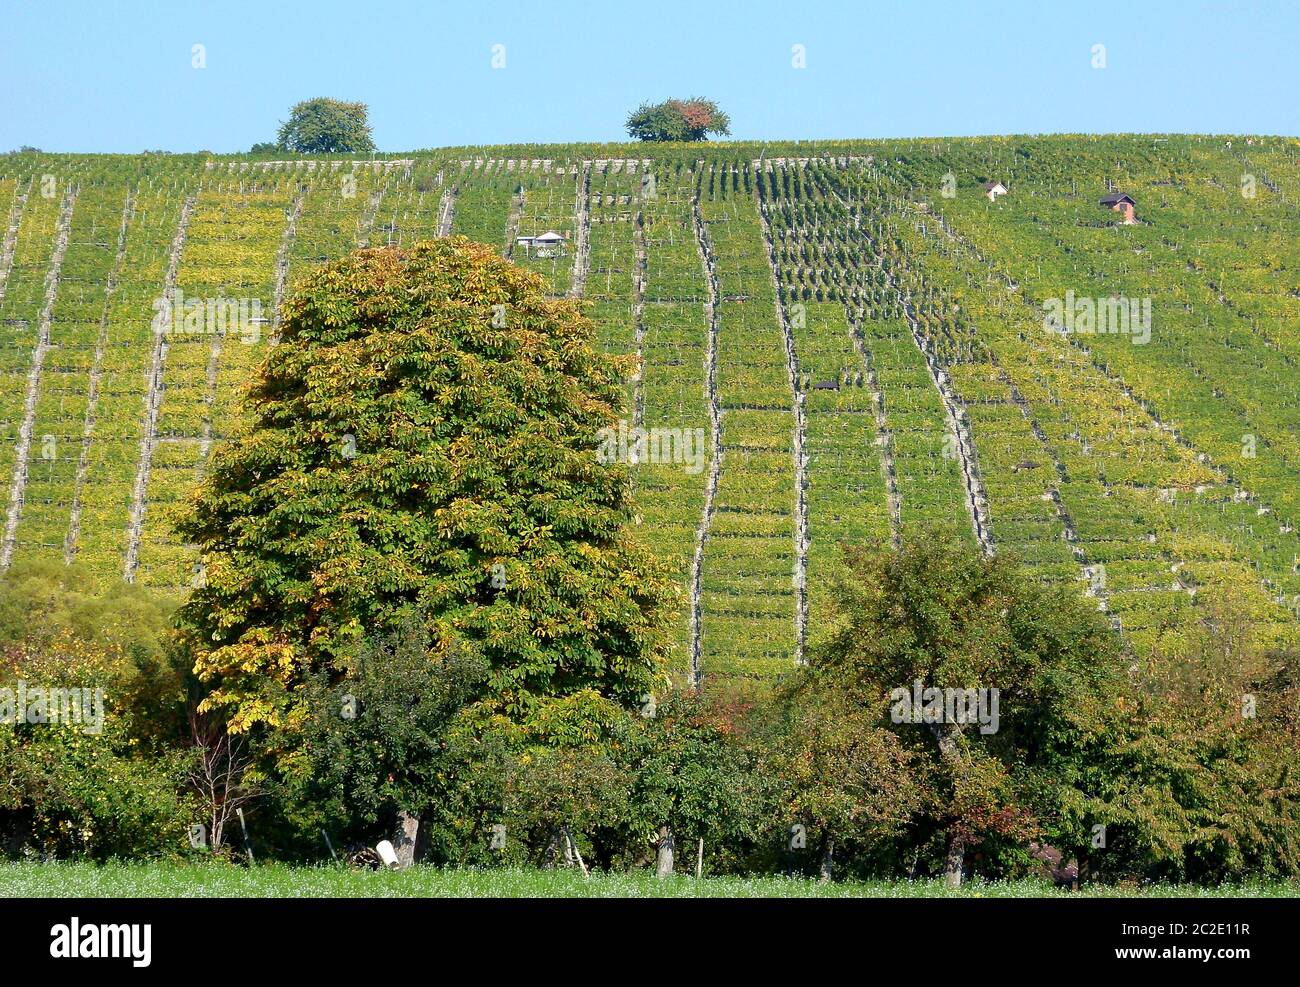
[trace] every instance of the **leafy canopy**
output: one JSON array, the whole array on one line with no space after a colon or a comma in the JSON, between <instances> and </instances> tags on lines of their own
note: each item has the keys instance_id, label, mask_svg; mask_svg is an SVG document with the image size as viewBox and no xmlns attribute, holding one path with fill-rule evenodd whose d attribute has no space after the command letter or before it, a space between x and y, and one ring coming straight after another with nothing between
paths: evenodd
<instances>
[{"instance_id":1,"label":"leafy canopy","mask_svg":"<svg viewBox=\"0 0 1300 987\"><path fill-rule=\"evenodd\" d=\"M1099 806L1089 802L1090 775L1109 722L1123 696L1125 656L1105 620L1078 594L1040 583L1011 556L986 557L957 539L939 535L892 552L848 551L848 576L837 589L834 630L811 656L808 674L823 690L842 691L866 709L893 705L893 689L911 691L918 680L923 688L998 690L999 722L985 724L894 722L893 708L887 724L924 766L931 787L928 826L961 847L999 836L1023 843L1042 826L1053 839L1080 845Z\"/></svg>"},{"instance_id":2,"label":"leafy canopy","mask_svg":"<svg viewBox=\"0 0 1300 987\"><path fill-rule=\"evenodd\" d=\"M674 590L663 565L632 541L626 528L632 516L626 467L602 464L596 454L600 430L616 423L626 363L597 352L591 324L574 301L547 299L541 277L511 265L488 248L458 237L399 248L365 249L316 270L285 305L282 340L261 367L249 393L251 425L220 451L178 528L201 552L206 578L181 611L198 672L216 686L208 706L230 706L234 730L259 721L294 726L303 711L294 693L313 672L346 675L363 639L392 632L413 618L424 624L432 661L459 652L489 668L474 698L482 715L524 723L533 717L570 729L569 711L606 703L631 707L664 681L660 610Z\"/></svg>"},{"instance_id":3,"label":"leafy canopy","mask_svg":"<svg viewBox=\"0 0 1300 987\"><path fill-rule=\"evenodd\" d=\"M683 100L672 99L656 104L643 104L630 114L626 124L629 136L640 141L703 141L711 134L721 136L730 135L730 123L728 115L719 109L714 101L696 97Z\"/></svg>"},{"instance_id":4,"label":"leafy canopy","mask_svg":"<svg viewBox=\"0 0 1300 987\"><path fill-rule=\"evenodd\" d=\"M324 153L351 153L368 154L376 151L368 119L368 106L359 102L350 103L327 98L316 98L297 103L292 109L289 120L281 125L278 134L278 145L284 150L303 154Z\"/></svg>"},{"instance_id":5,"label":"leafy canopy","mask_svg":"<svg viewBox=\"0 0 1300 987\"><path fill-rule=\"evenodd\" d=\"M365 837L356 824L371 824L394 815L398 807L422 816L433 806L444 807L453 801L460 762L456 749L448 744L454 722L487 673L485 666L460 654L432 659L424 627L413 621L389 634L366 640L348 677L332 685L324 672L305 686L304 697L310 713L302 731L306 756L300 763L304 780L304 802L319 811L317 826L328 823L333 831L346 838Z\"/></svg>"}]
</instances>

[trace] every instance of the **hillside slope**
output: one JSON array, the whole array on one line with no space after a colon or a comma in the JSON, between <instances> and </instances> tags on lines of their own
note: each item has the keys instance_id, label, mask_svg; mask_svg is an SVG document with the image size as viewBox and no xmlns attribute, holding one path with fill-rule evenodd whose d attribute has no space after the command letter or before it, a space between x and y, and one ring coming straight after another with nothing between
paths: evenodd
<instances>
[{"instance_id":1,"label":"hillside slope","mask_svg":"<svg viewBox=\"0 0 1300 987\"><path fill-rule=\"evenodd\" d=\"M604 347L640 358L641 372L627 382L627 428L649 433L633 473L645 537L677 563L684 599L674 632L678 672L717 681L761 677L791 666L817 637L839 540L895 542L946 525L989 551L1016 551L1045 578L1078 585L1142 651L1180 631L1192 615L1227 593L1276 641L1295 638L1300 590L1300 373L1299 142L1289 139L1130 136L968 139L791 145L528 147L437 151L375 161L17 155L1 157L0 342L0 474L6 486L1 564L48 557L153 586L186 588L203 574L191 551L172 536L167 518L239 423L239 390L276 335L278 304L313 264L361 245L399 244L454 232L488 243L547 278L552 293L587 298ZM1136 223L1098 204L1109 191L1135 199ZM567 238L555 253L520 239L551 231ZM1010 192L990 202L981 184L996 180Z\"/></svg>"}]
</instances>

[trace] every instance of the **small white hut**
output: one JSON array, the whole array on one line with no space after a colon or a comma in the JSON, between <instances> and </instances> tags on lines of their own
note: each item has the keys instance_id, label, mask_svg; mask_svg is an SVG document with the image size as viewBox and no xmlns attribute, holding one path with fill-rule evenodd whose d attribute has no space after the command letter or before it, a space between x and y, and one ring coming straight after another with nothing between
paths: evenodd
<instances>
[{"instance_id":1,"label":"small white hut","mask_svg":"<svg viewBox=\"0 0 1300 987\"><path fill-rule=\"evenodd\" d=\"M984 183L982 187L989 201L995 202L998 196L1008 194L1008 189L999 181Z\"/></svg>"},{"instance_id":2,"label":"small white hut","mask_svg":"<svg viewBox=\"0 0 1300 987\"><path fill-rule=\"evenodd\" d=\"M517 236L516 241L517 246L524 247L525 251L537 257L550 257L563 255L567 241L565 237L553 231L549 231L536 236Z\"/></svg>"}]
</instances>

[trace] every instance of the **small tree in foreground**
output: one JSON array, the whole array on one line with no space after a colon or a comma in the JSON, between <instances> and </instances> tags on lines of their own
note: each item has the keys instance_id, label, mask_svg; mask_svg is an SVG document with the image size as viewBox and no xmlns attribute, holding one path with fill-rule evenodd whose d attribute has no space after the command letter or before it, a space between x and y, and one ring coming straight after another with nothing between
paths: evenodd
<instances>
[{"instance_id":1,"label":"small tree in foreground","mask_svg":"<svg viewBox=\"0 0 1300 987\"><path fill-rule=\"evenodd\" d=\"M344 837L369 839L380 826L396 824L398 858L404 865L413 862L416 835L433 807L451 802L460 761L447 742L456 717L478 692L488 671L480 660L460 654L432 655L424 627L412 620L394 632L366 642L346 678L331 687L325 672L304 689L310 711L302 732L304 757L298 767L304 775L306 798L321 810L319 821L341 825Z\"/></svg>"},{"instance_id":2,"label":"small tree in foreground","mask_svg":"<svg viewBox=\"0 0 1300 987\"><path fill-rule=\"evenodd\" d=\"M640 141L704 141L709 135L726 136L730 134L730 123L728 115L719 109L714 101L696 97L683 100L672 99L656 104L643 104L630 114L626 124L629 136Z\"/></svg>"},{"instance_id":3,"label":"small tree in foreground","mask_svg":"<svg viewBox=\"0 0 1300 987\"><path fill-rule=\"evenodd\" d=\"M346 153L369 154L375 151L368 119L368 106L359 102L350 103L327 98L317 98L297 103L292 109L289 120L282 124L278 133L278 146L284 150L303 154L326 153ZM263 144L255 146L254 153L267 146Z\"/></svg>"},{"instance_id":4,"label":"small tree in foreground","mask_svg":"<svg viewBox=\"0 0 1300 987\"><path fill-rule=\"evenodd\" d=\"M840 689L818 681L815 676L801 676L780 697L781 723L766 746L764 770L776 783L777 824L783 828L793 824L810 826L819 839L819 877L825 882L833 877L837 849L869 853L874 847L898 836L922 809L925 790L922 760L881 724L880 703L874 710Z\"/></svg>"},{"instance_id":5,"label":"small tree in foreground","mask_svg":"<svg viewBox=\"0 0 1300 987\"><path fill-rule=\"evenodd\" d=\"M623 747L633 772L633 825L636 844L653 843L657 876L666 877L674 872L676 849L680 840L684 850L695 849L697 866L701 866L706 841L711 857L720 858L757 837L762 792L750 753L735 738L738 710L693 692L673 692L664 699L651 718L642 721Z\"/></svg>"},{"instance_id":6,"label":"small tree in foreground","mask_svg":"<svg viewBox=\"0 0 1300 987\"><path fill-rule=\"evenodd\" d=\"M927 806L919 822L918 837L937 843L948 883L960 883L967 852L976 846L1023 848L1043 830L1055 839L1068 809L1085 817L1089 807L1087 772L1107 722L1107 713L1120 699L1126 666L1120 645L1103 618L1077 594L1042 584L1012 557L983 557L972 545L937 536L894 551L851 550L847 556L849 574L837 590L834 632L810 657L810 674L865 708L890 708L884 722L906 747L928 783Z\"/></svg>"}]
</instances>

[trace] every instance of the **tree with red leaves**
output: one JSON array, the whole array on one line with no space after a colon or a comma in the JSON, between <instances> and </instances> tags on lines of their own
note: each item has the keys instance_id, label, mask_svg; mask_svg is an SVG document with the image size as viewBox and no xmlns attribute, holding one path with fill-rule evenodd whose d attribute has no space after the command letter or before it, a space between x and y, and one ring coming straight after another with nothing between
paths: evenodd
<instances>
[{"instance_id":1,"label":"tree with red leaves","mask_svg":"<svg viewBox=\"0 0 1300 987\"><path fill-rule=\"evenodd\" d=\"M709 135L726 136L730 134L730 119L713 101L697 97L685 99L670 99L657 104L643 104L629 116L626 125L630 137L643 141L704 141Z\"/></svg>"}]
</instances>

